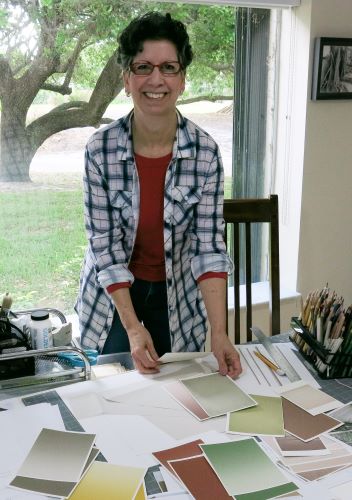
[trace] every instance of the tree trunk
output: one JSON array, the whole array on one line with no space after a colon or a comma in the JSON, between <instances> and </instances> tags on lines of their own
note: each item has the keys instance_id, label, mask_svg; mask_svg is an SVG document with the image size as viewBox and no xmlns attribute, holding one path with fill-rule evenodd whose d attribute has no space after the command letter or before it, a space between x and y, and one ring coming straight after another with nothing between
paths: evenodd
<instances>
[{"instance_id":1,"label":"tree trunk","mask_svg":"<svg viewBox=\"0 0 352 500\"><path fill-rule=\"evenodd\" d=\"M99 78L93 91L89 102L69 102L58 106L46 114L38 118L26 126L26 117L30 99L26 99L26 89L13 80L13 85L4 86L2 92L2 110L0 128L0 181L13 182L21 182L30 181L29 170L31 162L37 150L46 139L56 133L70 128L91 126L98 127L102 122L102 117L110 103L123 87L123 80L121 74L121 68L116 61L116 53L110 57ZM35 93L28 82L27 89L31 96ZM39 86L36 91L40 90Z\"/></svg>"},{"instance_id":2,"label":"tree trunk","mask_svg":"<svg viewBox=\"0 0 352 500\"><path fill-rule=\"evenodd\" d=\"M25 124L25 120L20 118L15 110L8 110L4 104L1 115L0 134L0 181L11 182L26 182L30 181L29 172L30 163L35 153L35 149L31 145L30 137L28 136Z\"/></svg>"}]
</instances>

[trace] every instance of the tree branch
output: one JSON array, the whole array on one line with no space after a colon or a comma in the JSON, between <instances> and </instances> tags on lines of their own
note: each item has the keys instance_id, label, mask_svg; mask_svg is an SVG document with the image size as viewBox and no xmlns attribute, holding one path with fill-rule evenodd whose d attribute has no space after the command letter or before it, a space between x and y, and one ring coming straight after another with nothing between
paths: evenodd
<instances>
[{"instance_id":1,"label":"tree branch","mask_svg":"<svg viewBox=\"0 0 352 500\"><path fill-rule=\"evenodd\" d=\"M106 123L106 119L103 116L108 106L114 98L123 89L123 83L121 67L117 64L116 51L110 58L99 77L90 99L88 103L83 101L75 101L62 104L58 106L45 115L35 120L27 126L27 131L31 136L34 143L37 148L50 136L60 131L76 127L84 127L88 126L97 127L102 123Z\"/></svg>"},{"instance_id":2,"label":"tree branch","mask_svg":"<svg viewBox=\"0 0 352 500\"><path fill-rule=\"evenodd\" d=\"M115 51L110 58L100 75L91 95L89 102L89 107L93 115L101 118L105 112L107 107L120 92L124 86L122 76L122 68L117 62L117 51Z\"/></svg>"},{"instance_id":3,"label":"tree branch","mask_svg":"<svg viewBox=\"0 0 352 500\"><path fill-rule=\"evenodd\" d=\"M68 95L72 94L72 88L69 88L71 87L65 85L65 81L62 85L58 85L46 83L41 86L41 89L50 91L64 95Z\"/></svg>"},{"instance_id":4,"label":"tree branch","mask_svg":"<svg viewBox=\"0 0 352 500\"><path fill-rule=\"evenodd\" d=\"M212 102L228 100L233 100L233 96L225 96L217 95L219 96L207 95L202 95L204 96L199 96L181 100L177 102L177 105L189 104L190 103L202 101L208 101Z\"/></svg>"},{"instance_id":5,"label":"tree branch","mask_svg":"<svg viewBox=\"0 0 352 500\"><path fill-rule=\"evenodd\" d=\"M87 32L79 37L77 41L76 45L71 55L68 59L66 63L58 68L57 72L66 73L62 87L68 89L74 70L76 64L80 54L84 47L89 37ZM72 91L70 88L70 94Z\"/></svg>"},{"instance_id":6,"label":"tree branch","mask_svg":"<svg viewBox=\"0 0 352 500\"><path fill-rule=\"evenodd\" d=\"M0 53L0 95L6 90L10 88L13 84L14 79L13 76L9 63Z\"/></svg>"}]
</instances>

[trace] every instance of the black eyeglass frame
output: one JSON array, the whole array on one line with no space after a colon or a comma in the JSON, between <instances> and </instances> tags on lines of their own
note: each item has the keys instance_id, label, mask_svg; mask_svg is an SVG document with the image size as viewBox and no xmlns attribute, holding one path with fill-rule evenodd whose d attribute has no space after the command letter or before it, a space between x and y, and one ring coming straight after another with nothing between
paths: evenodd
<instances>
[{"instance_id":1,"label":"black eyeglass frame","mask_svg":"<svg viewBox=\"0 0 352 500\"><path fill-rule=\"evenodd\" d=\"M129 68L130 72L137 76L150 76L153 72L155 67L156 68L157 67L162 75L168 77L170 76L173 77L177 75L181 72L182 72L183 68L180 62L178 61L165 61L159 64L152 64L151 62L147 61L138 61L130 63ZM178 65L178 70L175 72L164 72L162 68L163 66L168 64L173 64ZM143 65L148 66L150 71L146 73L140 73L136 72L135 67L139 65Z\"/></svg>"}]
</instances>

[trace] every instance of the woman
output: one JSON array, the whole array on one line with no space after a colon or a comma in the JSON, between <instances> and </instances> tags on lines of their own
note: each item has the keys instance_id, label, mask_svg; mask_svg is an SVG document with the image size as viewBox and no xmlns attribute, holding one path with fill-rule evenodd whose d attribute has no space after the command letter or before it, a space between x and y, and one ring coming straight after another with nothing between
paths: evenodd
<instances>
[{"instance_id":1,"label":"woman","mask_svg":"<svg viewBox=\"0 0 352 500\"><path fill-rule=\"evenodd\" d=\"M150 12L132 21L120 36L118 61L122 66L126 94L132 96L134 107L131 113L94 134L87 144L84 183L86 227L89 243L81 276L80 293L76 308L79 315L82 345L101 349L102 353L130 351L137 369L143 373L157 373L159 356L170 351L199 351L204 349L208 318L211 328L211 348L218 361L220 373L235 377L241 372L239 356L226 335L226 277L232 265L226 253L223 236L223 168L217 145L207 133L185 118L176 109L176 101L185 88L185 72L193 56L187 32L182 23L158 12Z\"/></svg>"}]
</instances>

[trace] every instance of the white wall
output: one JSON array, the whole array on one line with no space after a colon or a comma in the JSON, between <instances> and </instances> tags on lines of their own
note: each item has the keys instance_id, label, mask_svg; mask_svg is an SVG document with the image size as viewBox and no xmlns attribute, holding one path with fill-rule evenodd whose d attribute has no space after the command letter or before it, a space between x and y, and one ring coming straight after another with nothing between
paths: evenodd
<instances>
[{"instance_id":1,"label":"white wall","mask_svg":"<svg viewBox=\"0 0 352 500\"><path fill-rule=\"evenodd\" d=\"M344 297L349 306L352 301L352 233L351 229L352 201L352 100L309 101L308 100L307 111L304 169L298 275L298 289L302 291L323 286L327 281L331 288ZM311 29L311 38L320 36L352 38L352 0L312 0Z\"/></svg>"},{"instance_id":2,"label":"white wall","mask_svg":"<svg viewBox=\"0 0 352 500\"><path fill-rule=\"evenodd\" d=\"M352 100L311 101L310 94L314 39L319 36L352 38L352 0L302 0L302 5L295 10L295 15L291 20L293 36L290 43L294 45L294 54L288 63L292 71L286 95L283 83L280 88L281 104L279 116L281 138L277 161L282 162L277 179L277 188L281 203L281 231L280 250L282 258L281 268L286 270L286 284L293 285L294 276L297 272L297 290L305 297L310 290L323 287L328 281L330 287L345 298L346 306L352 303L352 233L351 229L352 206ZM282 146L285 135L289 137L286 147Z\"/></svg>"}]
</instances>

